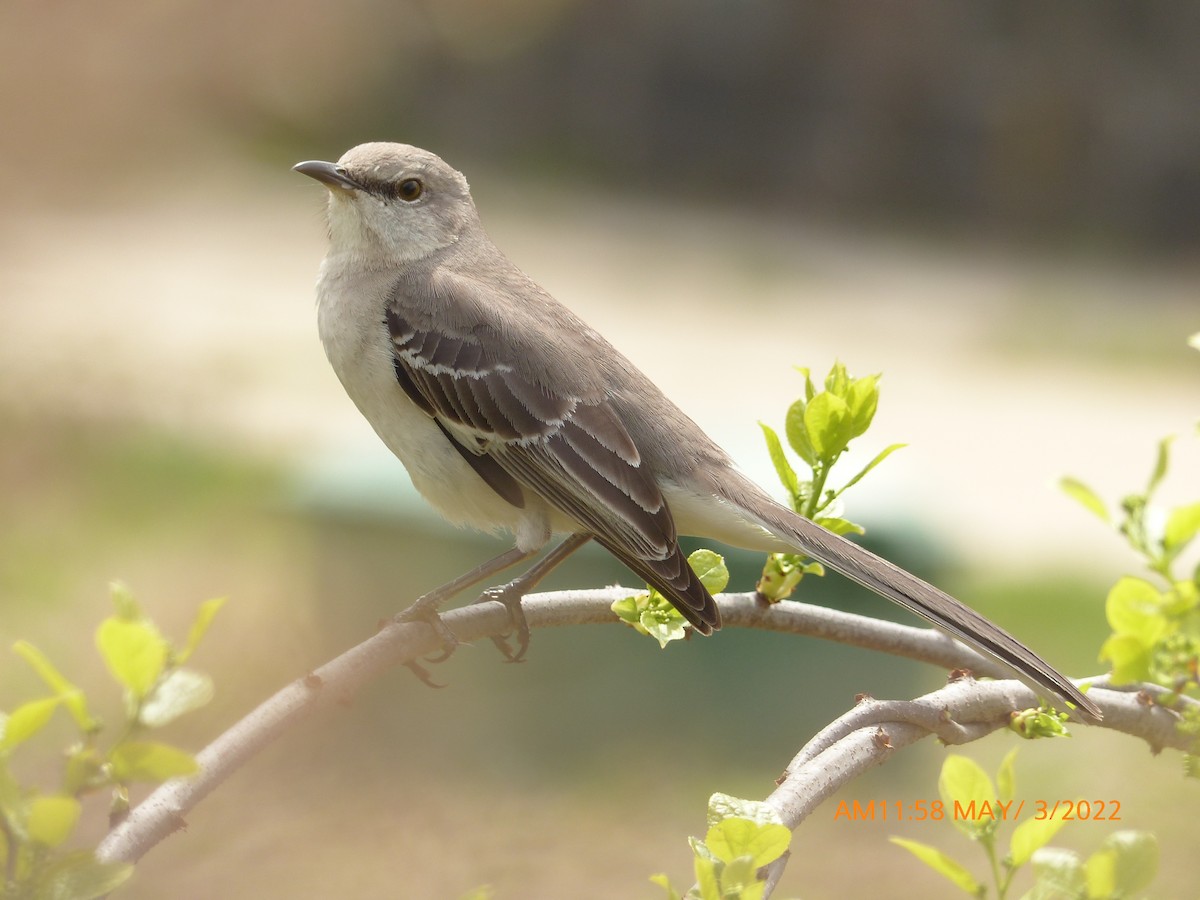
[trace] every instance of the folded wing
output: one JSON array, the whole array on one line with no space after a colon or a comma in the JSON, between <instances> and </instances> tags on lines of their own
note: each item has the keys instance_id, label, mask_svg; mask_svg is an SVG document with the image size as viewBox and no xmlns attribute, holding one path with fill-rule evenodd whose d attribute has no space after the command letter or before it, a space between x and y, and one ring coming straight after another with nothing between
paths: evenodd
<instances>
[{"instance_id":1,"label":"folded wing","mask_svg":"<svg viewBox=\"0 0 1200 900\"><path fill-rule=\"evenodd\" d=\"M416 325L404 315L402 304L391 303L384 318L391 338L396 379L409 398L437 422L444 434L487 485L512 505L522 508L530 491L577 522L594 539L670 600L697 629L706 634L720 627L719 610L709 594L693 573L679 547L674 519L651 473L642 467L639 452L616 412L602 393L574 397L519 372L514 362L499 359L477 334Z\"/></svg>"}]
</instances>

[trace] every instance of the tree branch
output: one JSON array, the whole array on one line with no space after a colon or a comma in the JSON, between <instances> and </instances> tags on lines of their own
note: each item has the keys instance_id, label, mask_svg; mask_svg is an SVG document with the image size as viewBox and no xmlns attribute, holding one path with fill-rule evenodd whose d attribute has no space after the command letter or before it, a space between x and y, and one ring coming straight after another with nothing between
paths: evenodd
<instances>
[{"instance_id":1,"label":"tree branch","mask_svg":"<svg viewBox=\"0 0 1200 900\"><path fill-rule=\"evenodd\" d=\"M276 693L196 755L201 769L196 776L164 782L100 843L96 856L103 861L136 862L156 844L184 825L184 816L240 766L298 722L330 706L350 699L359 689L392 668L440 650L439 638L429 624L391 622L370 638ZM973 740L974 727L990 723L977 737L1006 723L1008 712L1036 704L1032 691L1015 681L986 683L960 682L911 703L865 702L821 732L793 763L787 779L770 799L789 823L798 824L828 793L859 772L884 762L891 752L930 733ZM947 669L966 668L983 675L1003 674L996 665L940 633L795 602L763 607L751 593L718 597L725 625L813 636L927 662ZM531 595L522 602L530 628L618 622L609 606L637 590L616 587L599 590L557 592ZM1138 703L1136 696L1105 690L1095 697L1105 713L1104 726L1145 737L1154 747L1183 747L1183 741L1161 717L1173 715ZM443 615L444 624L464 643L508 633L512 626L506 609L491 601L454 610ZM880 728L886 731L892 749L878 746ZM943 709L950 709L954 725L942 721Z\"/></svg>"},{"instance_id":2,"label":"tree branch","mask_svg":"<svg viewBox=\"0 0 1200 900\"><path fill-rule=\"evenodd\" d=\"M971 742L1007 725L1013 710L1029 708L1038 702L1033 690L1014 680L979 682L966 677L913 701L880 701L868 697L812 738L791 761L776 790L764 801L780 814L784 824L794 830L833 792L865 772L890 760L897 751L933 734L944 743L954 745ZM1115 690L1096 686L1104 679L1095 679L1090 696L1100 707L1105 717L1099 726L1143 738L1155 754L1167 747L1187 751L1195 739L1178 731L1179 713L1146 701L1146 691ZM776 884L786 863L786 856L768 866L768 883ZM1200 706L1189 698L1180 698L1180 706Z\"/></svg>"}]
</instances>

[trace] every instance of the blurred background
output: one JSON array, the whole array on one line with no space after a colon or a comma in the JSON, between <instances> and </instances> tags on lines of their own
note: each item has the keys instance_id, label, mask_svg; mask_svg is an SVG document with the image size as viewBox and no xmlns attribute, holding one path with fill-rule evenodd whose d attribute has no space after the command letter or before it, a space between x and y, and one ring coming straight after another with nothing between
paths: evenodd
<instances>
[{"instance_id":1,"label":"blurred background","mask_svg":"<svg viewBox=\"0 0 1200 900\"><path fill-rule=\"evenodd\" d=\"M210 596L230 597L197 661L217 678L218 700L166 737L197 749L273 690L370 634L378 620L502 548L499 542L451 530L430 513L338 386L316 338L312 282L324 250L323 189L288 170L299 159L333 159L363 140L397 140L431 148L469 176L485 225L516 262L606 334L764 483L774 480L756 421L777 426L803 385L792 366L884 373L882 408L846 474L891 442L909 443L847 498L871 545L980 607L1074 675L1096 672L1107 585L1137 564L1120 542L1053 487L1061 474L1077 474L1112 500L1143 486L1159 437L1194 428L1200 358L1184 342L1200 325L1200 7L1181 4L808 4L706 0L413 0L37 3L0 5L0 168L0 644L23 637L40 646L116 716L120 703L91 647L111 578L124 579L163 627L181 637L197 603ZM851 649L767 634L729 633L666 650L618 626L536 634L526 665L503 665L489 645L462 649L435 673L449 688L430 692L402 669L342 710L287 735L193 812L188 829L152 851L119 897L453 897L486 883L501 897L654 897L653 871L690 884L689 834L701 834L711 791L762 798L798 746L863 692L902 698L937 687L944 673ZM1163 847L1159 896L1194 896L1194 783L1129 739L1088 732L1021 751L1019 796L1120 800L1124 827L1156 829ZM831 803L798 831L783 896L858 896L901 878L918 894L950 891L884 837L897 833L953 851L982 877L985 869L948 825L834 822ZM842 792L849 801L932 799L944 750L931 744L912 750ZM555 578L557 587L635 582L600 552L584 552ZM1196 440L1181 438L1163 497L1180 504L1200 494ZM830 576L801 598L888 617L893 611ZM13 655L0 655L0 709L36 692L34 679ZM1054 842L1090 854L1117 825L1077 822ZM999 734L966 750L991 770L1014 741ZM757 559L733 556L736 589L752 587Z\"/></svg>"}]
</instances>

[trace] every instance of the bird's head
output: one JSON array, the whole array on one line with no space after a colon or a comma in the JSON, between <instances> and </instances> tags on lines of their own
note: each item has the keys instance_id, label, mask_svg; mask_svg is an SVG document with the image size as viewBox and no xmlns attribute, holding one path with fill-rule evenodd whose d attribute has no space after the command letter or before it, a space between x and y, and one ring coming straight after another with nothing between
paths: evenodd
<instances>
[{"instance_id":1,"label":"bird's head","mask_svg":"<svg viewBox=\"0 0 1200 900\"><path fill-rule=\"evenodd\" d=\"M307 160L292 168L321 182L329 189L328 220L332 252L347 252L381 264L409 263L456 242L464 230L478 221L466 178L436 155L410 145L378 142L359 145L346 152L336 163Z\"/></svg>"}]
</instances>

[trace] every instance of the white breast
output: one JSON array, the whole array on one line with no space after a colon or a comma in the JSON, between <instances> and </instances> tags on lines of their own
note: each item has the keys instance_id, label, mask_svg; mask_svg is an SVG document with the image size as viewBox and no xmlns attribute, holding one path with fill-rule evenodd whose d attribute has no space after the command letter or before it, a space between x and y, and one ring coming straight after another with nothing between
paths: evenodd
<instances>
[{"instance_id":1,"label":"white breast","mask_svg":"<svg viewBox=\"0 0 1200 900\"><path fill-rule=\"evenodd\" d=\"M448 521L490 532L508 530L524 550L541 547L550 537L550 510L537 498L528 495L525 509L517 509L498 496L473 470L450 443L435 422L409 399L395 379L390 339L383 315L394 277L384 273L356 274L350 279L336 255L323 262L317 290L319 332L327 357L348 395L387 446L406 467L415 487Z\"/></svg>"}]
</instances>

